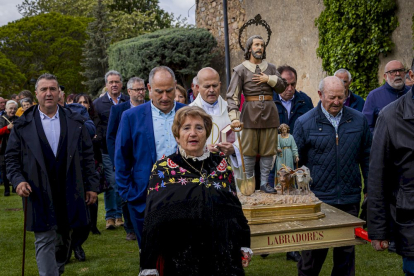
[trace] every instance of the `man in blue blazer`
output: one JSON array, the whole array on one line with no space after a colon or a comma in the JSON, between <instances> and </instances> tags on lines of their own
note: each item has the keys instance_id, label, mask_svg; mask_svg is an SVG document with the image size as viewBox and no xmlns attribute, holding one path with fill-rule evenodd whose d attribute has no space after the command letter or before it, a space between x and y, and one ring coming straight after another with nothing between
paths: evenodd
<instances>
[{"instance_id":1,"label":"man in blue blazer","mask_svg":"<svg viewBox=\"0 0 414 276\"><path fill-rule=\"evenodd\" d=\"M106 139L108 151L109 156L113 164L115 164L114 160L115 144L116 137L119 125L121 118L123 112L129 109L137 106L145 102L145 84L143 79L136 77L132 77L134 78L129 79L127 85L127 90L131 100L117 105L112 106L108 123ZM122 210L124 218L124 228L127 234L126 237L127 240L136 240L136 237L130 217L128 206L125 200L122 204Z\"/></svg>"},{"instance_id":2,"label":"man in blue blazer","mask_svg":"<svg viewBox=\"0 0 414 276\"><path fill-rule=\"evenodd\" d=\"M127 110L123 113L116 138L115 149L115 175L119 193L122 198L127 201L130 214L139 245L141 244L141 239L143 227L147 188L153 164L164 155L168 156L176 151L177 145L172 133L171 128L174 119L175 113L178 109L186 105L174 102L175 94L176 82L174 73L169 67L161 66L150 70L148 88L150 95L151 101L132 109Z\"/></svg>"}]
</instances>

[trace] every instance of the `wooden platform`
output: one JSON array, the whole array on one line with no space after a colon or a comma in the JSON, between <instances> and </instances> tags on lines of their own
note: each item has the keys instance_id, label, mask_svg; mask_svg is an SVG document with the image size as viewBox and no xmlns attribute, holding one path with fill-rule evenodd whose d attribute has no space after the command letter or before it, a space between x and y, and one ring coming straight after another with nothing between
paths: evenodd
<instances>
[{"instance_id":1,"label":"wooden platform","mask_svg":"<svg viewBox=\"0 0 414 276\"><path fill-rule=\"evenodd\" d=\"M322 203L321 210L326 216L320 219L279 222L264 224L250 224L251 234L251 248L256 255L282 252L299 251L304 250L326 248L352 245L365 244L364 240L355 237L354 228L363 226L364 221L329 205Z\"/></svg>"}]
</instances>

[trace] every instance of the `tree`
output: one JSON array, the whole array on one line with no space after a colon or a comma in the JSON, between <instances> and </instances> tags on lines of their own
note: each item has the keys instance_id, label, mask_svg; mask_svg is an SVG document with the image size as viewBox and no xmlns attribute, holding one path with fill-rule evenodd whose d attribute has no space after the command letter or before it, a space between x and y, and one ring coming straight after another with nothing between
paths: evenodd
<instances>
[{"instance_id":1,"label":"tree","mask_svg":"<svg viewBox=\"0 0 414 276\"><path fill-rule=\"evenodd\" d=\"M3 97L7 97L12 94L20 92L26 80L25 76L21 73L17 66L10 61L4 54L0 52L0 95Z\"/></svg>"},{"instance_id":2,"label":"tree","mask_svg":"<svg viewBox=\"0 0 414 276\"><path fill-rule=\"evenodd\" d=\"M130 39L121 41L111 45L108 51L109 63L110 68L117 70L127 79L134 76L138 76L145 79L148 76L151 69L157 66L164 65L170 67L175 73L179 81L185 85L189 82L190 78L193 76L202 68L210 65L211 60L216 56L212 51L217 45L215 38L206 29L190 28L176 28L172 29L166 29L143 35Z\"/></svg>"},{"instance_id":3,"label":"tree","mask_svg":"<svg viewBox=\"0 0 414 276\"><path fill-rule=\"evenodd\" d=\"M328 0L324 0L325 9L315 22L319 30L319 47L317 51L318 56L322 58L322 64L325 71L331 76L337 69L346 68L351 72L353 79L351 86L354 92L364 97L373 89L378 87L378 79L379 55L385 54L391 50L394 45L391 39L391 34L398 25L398 21L395 15L396 8L396 4L395 0L370 1L362 0L350 0L346 1Z\"/></svg>"},{"instance_id":4,"label":"tree","mask_svg":"<svg viewBox=\"0 0 414 276\"><path fill-rule=\"evenodd\" d=\"M16 65L24 75L27 81L24 88L29 89L33 85L29 82L32 78L36 78L41 74L47 72L54 74L58 77L60 83L66 86L68 91L74 93L85 90L85 86L81 84L84 79L79 73L84 70L80 65L82 53L81 47L85 42L87 38L86 29L87 25L91 20L87 18L66 16L56 13L48 13L21 19L4 26L0 27L0 49L2 53Z\"/></svg>"},{"instance_id":5,"label":"tree","mask_svg":"<svg viewBox=\"0 0 414 276\"><path fill-rule=\"evenodd\" d=\"M159 7L159 0L103 0L102 3L109 8L109 14L108 18L111 23L111 28L116 30L112 38L114 42L133 37L146 33L165 28L187 26L186 22L179 18L174 22L174 15L165 11ZM25 16L30 16L50 12L57 12L66 15L89 17L93 17L92 11L96 5L96 1L84 0L24 0L23 3L17 6L20 13Z\"/></svg>"},{"instance_id":6,"label":"tree","mask_svg":"<svg viewBox=\"0 0 414 276\"><path fill-rule=\"evenodd\" d=\"M110 44L112 33L109 26L110 24L108 17L108 13L105 6L103 5L102 0L98 0L98 4L94 7L93 14L96 20L88 24L87 33L90 37L86 42L83 50L84 61L80 64L86 69L82 74L88 80L83 83L89 87L89 94L96 95L100 89L104 84L104 76L108 69L108 63L107 50Z\"/></svg>"}]
</instances>

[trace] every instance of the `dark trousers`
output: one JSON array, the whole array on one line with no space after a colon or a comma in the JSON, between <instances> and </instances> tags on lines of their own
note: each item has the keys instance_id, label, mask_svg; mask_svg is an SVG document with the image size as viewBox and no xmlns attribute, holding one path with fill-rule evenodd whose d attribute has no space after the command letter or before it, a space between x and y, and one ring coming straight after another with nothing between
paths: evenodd
<instances>
[{"instance_id":1,"label":"dark trousers","mask_svg":"<svg viewBox=\"0 0 414 276\"><path fill-rule=\"evenodd\" d=\"M1 166L1 171L4 185L5 191L4 189L4 194L9 194L10 192L10 183L6 175L6 165L4 161L3 160L3 164Z\"/></svg>"},{"instance_id":2,"label":"dark trousers","mask_svg":"<svg viewBox=\"0 0 414 276\"><path fill-rule=\"evenodd\" d=\"M122 211L124 219L124 228L127 234L131 233L135 233L132 222L130 216L129 207L128 209L128 204L125 200L122 204Z\"/></svg>"},{"instance_id":3,"label":"dark trousers","mask_svg":"<svg viewBox=\"0 0 414 276\"><path fill-rule=\"evenodd\" d=\"M134 231L137 237L138 246L141 247L141 243L143 230L144 218L144 211L135 204L130 202L128 202L128 206L130 214L130 218L134 229Z\"/></svg>"},{"instance_id":4,"label":"dark trousers","mask_svg":"<svg viewBox=\"0 0 414 276\"><path fill-rule=\"evenodd\" d=\"M355 246L345 246L343 247L337 247L333 249L333 267L331 275L334 276L355 276ZM301 259L297 264L299 276L317 276L320 272L323 264L325 260L329 249L327 247L326 249L308 250L302 251L302 255ZM331 205L334 207L354 216L358 216L360 207L359 202L355 204L337 205Z\"/></svg>"}]
</instances>

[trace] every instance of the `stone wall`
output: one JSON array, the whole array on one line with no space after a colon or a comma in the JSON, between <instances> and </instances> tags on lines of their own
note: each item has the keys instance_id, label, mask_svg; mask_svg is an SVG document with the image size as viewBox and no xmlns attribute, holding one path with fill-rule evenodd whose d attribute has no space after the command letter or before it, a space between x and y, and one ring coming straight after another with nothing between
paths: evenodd
<instances>
[{"instance_id":1,"label":"stone wall","mask_svg":"<svg viewBox=\"0 0 414 276\"><path fill-rule=\"evenodd\" d=\"M267 50L267 61L279 65L287 64L295 68L298 74L298 80L297 89L306 92L313 100L315 104L319 101L317 93L319 81L327 75L322 68L322 60L316 56L316 50L319 44L318 35L318 30L314 22L324 8L322 0L303 1L299 0L264 0L260 1L250 0L228 0L229 40L230 48L231 68L243 62L243 53L238 44L238 35L240 27L250 19L253 19L258 13L269 24L272 31L272 35ZM388 61L394 59L401 59L406 66L410 66L413 56L413 43L411 27L414 10L414 0L397 0L398 9L397 14L400 25L394 32L392 37L397 47L386 57L380 56L379 83L382 83L383 68ZM224 44L223 9L221 0L197 0L196 17L197 27L206 28L216 37L219 45L218 50L221 55L212 66L220 72L222 84L222 95L225 90ZM246 38L257 33L267 38L266 30L261 26L252 26L243 32L243 45Z\"/></svg>"}]
</instances>

